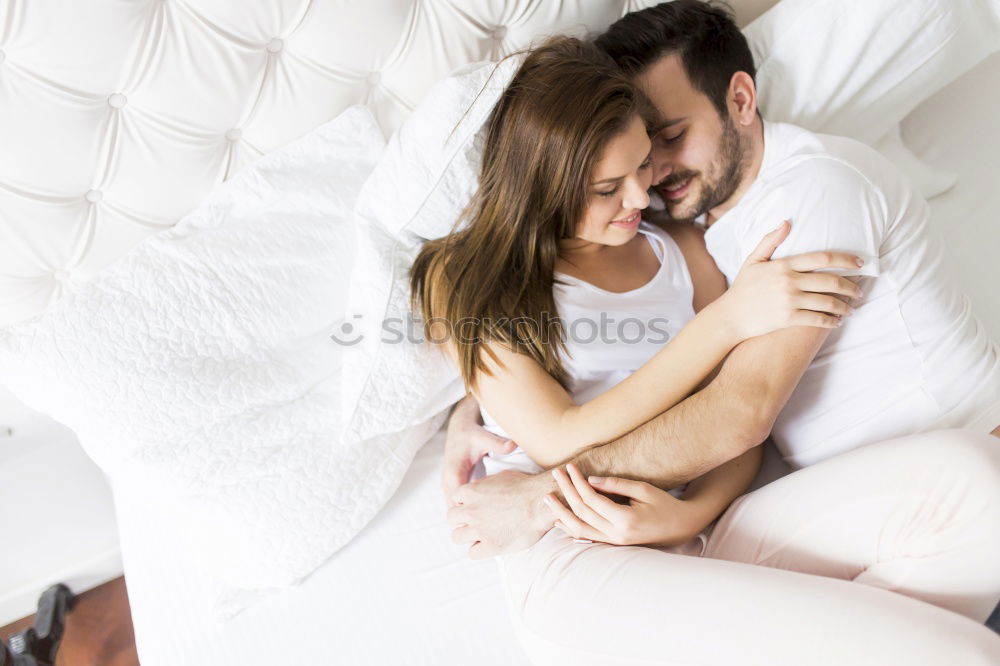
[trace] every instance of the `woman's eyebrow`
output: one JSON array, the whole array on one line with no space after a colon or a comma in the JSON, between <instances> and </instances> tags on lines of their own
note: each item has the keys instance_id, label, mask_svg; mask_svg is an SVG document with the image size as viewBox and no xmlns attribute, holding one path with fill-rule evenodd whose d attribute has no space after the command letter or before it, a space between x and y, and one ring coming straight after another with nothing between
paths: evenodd
<instances>
[{"instance_id":1,"label":"woman's eyebrow","mask_svg":"<svg viewBox=\"0 0 1000 666\"><path fill-rule=\"evenodd\" d=\"M591 184L596 185L615 182L623 180L627 176L623 175L622 176L605 178L605 179L595 181ZM648 160L652 152L652 148L645 157L643 161Z\"/></svg>"}]
</instances>

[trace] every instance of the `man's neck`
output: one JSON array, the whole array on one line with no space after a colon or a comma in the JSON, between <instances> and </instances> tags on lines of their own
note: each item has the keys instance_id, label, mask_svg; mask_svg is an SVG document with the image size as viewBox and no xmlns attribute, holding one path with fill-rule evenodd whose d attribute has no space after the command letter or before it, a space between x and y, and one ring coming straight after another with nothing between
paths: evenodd
<instances>
[{"instance_id":1,"label":"man's neck","mask_svg":"<svg viewBox=\"0 0 1000 666\"><path fill-rule=\"evenodd\" d=\"M736 206L758 177L764 156L764 148L763 122L759 114L750 129L749 134L750 148L747 154L747 164L740 182L733 194L725 201L709 210L705 215L704 226L709 227L731 209Z\"/></svg>"}]
</instances>

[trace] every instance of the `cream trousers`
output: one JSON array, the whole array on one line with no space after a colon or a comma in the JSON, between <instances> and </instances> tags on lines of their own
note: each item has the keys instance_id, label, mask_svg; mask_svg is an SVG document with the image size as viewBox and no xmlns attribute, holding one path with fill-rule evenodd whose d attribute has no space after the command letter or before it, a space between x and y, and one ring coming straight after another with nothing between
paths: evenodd
<instances>
[{"instance_id":1,"label":"cream trousers","mask_svg":"<svg viewBox=\"0 0 1000 666\"><path fill-rule=\"evenodd\" d=\"M971 666L1000 664L1000 637L981 624L1000 599L1000 438L964 430L943 430L900 438L866 446L790 474L735 501L709 533L703 557L682 554L691 550L577 543L555 528L528 550L497 557L514 625L525 650L535 664L611 665L638 664L706 665Z\"/></svg>"}]
</instances>

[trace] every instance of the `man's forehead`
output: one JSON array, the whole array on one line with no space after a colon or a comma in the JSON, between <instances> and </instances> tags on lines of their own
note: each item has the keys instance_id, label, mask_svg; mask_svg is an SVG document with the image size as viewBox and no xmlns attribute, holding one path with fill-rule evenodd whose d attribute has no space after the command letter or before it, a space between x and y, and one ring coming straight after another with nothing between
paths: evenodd
<instances>
[{"instance_id":1,"label":"man's forehead","mask_svg":"<svg viewBox=\"0 0 1000 666\"><path fill-rule=\"evenodd\" d=\"M700 107L703 100L698 97L704 95L694 88L687 76L679 55L675 53L662 56L646 68L636 77L635 81L649 97L657 109L658 121L655 128L658 131L687 120L691 113Z\"/></svg>"},{"instance_id":2,"label":"man's forehead","mask_svg":"<svg viewBox=\"0 0 1000 666\"><path fill-rule=\"evenodd\" d=\"M642 70L637 77L637 83L649 93L660 91L666 92L670 91L677 92L692 88L679 53L669 53L661 56Z\"/></svg>"}]
</instances>

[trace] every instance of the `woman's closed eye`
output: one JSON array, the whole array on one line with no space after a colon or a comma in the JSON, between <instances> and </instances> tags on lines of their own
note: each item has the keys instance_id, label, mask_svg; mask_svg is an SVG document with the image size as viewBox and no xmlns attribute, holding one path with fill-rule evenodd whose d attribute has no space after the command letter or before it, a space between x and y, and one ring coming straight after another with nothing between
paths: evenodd
<instances>
[{"instance_id":1,"label":"woman's closed eye","mask_svg":"<svg viewBox=\"0 0 1000 666\"><path fill-rule=\"evenodd\" d=\"M598 191L597 194L603 197L610 197L617 193L620 189L620 183L612 189L608 191ZM649 169L652 165L652 157L650 156L638 167L639 171Z\"/></svg>"}]
</instances>

